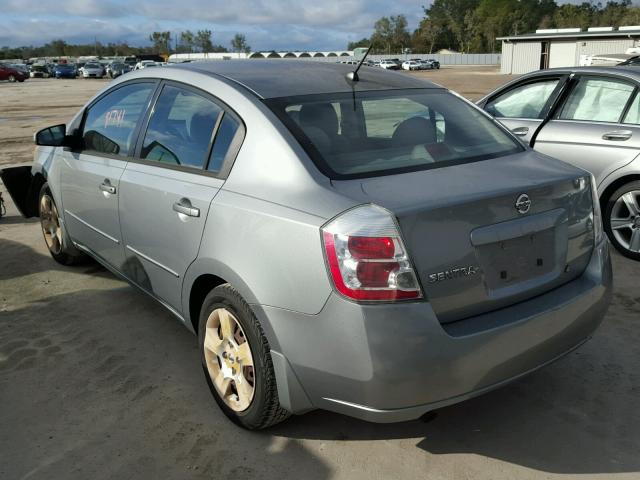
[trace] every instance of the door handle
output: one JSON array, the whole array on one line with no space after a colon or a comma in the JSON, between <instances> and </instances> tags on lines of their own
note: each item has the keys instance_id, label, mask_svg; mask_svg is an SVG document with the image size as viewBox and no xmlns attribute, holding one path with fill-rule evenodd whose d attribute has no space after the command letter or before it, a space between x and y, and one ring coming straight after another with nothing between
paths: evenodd
<instances>
[{"instance_id":1,"label":"door handle","mask_svg":"<svg viewBox=\"0 0 640 480\"><path fill-rule=\"evenodd\" d=\"M197 208L192 206L190 201L186 198L182 198L179 202L175 202L173 205L173 210L178 213L183 214L187 216L194 217L200 217L200 210Z\"/></svg>"},{"instance_id":2,"label":"door handle","mask_svg":"<svg viewBox=\"0 0 640 480\"><path fill-rule=\"evenodd\" d=\"M626 141L632 137L632 131L628 130L618 130L614 131L608 132L602 135L602 139L606 140L617 141Z\"/></svg>"},{"instance_id":3,"label":"door handle","mask_svg":"<svg viewBox=\"0 0 640 480\"><path fill-rule=\"evenodd\" d=\"M513 134L517 135L518 136L523 136L527 135L529 131L529 127L518 127L511 130Z\"/></svg>"},{"instance_id":4,"label":"door handle","mask_svg":"<svg viewBox=\"0 0 640 480\"><path fill-rule=\"evenodd\" d=\"M115 194L116 192L116 188L109 183L111 182L107 179L106 178L104 182L100 184L99 189L104 192L111 194Z\"/></svg>"}]
</instances>

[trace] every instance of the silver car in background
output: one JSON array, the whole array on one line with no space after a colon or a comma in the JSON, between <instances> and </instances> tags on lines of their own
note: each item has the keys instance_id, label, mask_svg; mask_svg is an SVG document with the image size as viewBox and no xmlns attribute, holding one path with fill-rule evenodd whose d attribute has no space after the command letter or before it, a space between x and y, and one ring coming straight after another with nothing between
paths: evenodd
<instances>
[{"instance_id":1,"label":"silver car in background","mask_svg":"<svg viewBox=\"0 0 640 480\"><path fill-rule=\"evenodd\" d=\"M640 71L632 67L588 67L543 70L522 76L489 94L479 101L478 105L497 118L525 142L536 150L588 170L595 176L604 218L604 228L614 246L624 255L635 260L640 259Z\"/></svg>"},{"instance_id":2,"label":"silver car in background","mask_svg":"<svg viewBox=\"0 0 640 480\"><path fill-rule=\"evenodd\" d=\"M320 408L382 423L415 419L429 411L494 389L561 357L586 341L602 320L611 296L611 264L590 173L527 149L501 125L472 104L432 83L378 69L361 69L358 82L349 77L353 66L307 62L265 62L236 60L140 70L121 77L92 99L70 123L38 131L34 167L2 175L18 207L27 216L39 215L46 244L55 261L70 265L89 255L161 303L198 336L203 371L215 400L230 419L247 428L263 428L296 414Z\"/></svg>"},{"instance_id":3,"label":"silver car in background","mask_svg":"<svg viewBox=\"0 0 640 480\"><path fill-rule=\"evenodd\" d=\"M97 62L87 62L84 66L80 68L79 72L80 72L83 78L102 78L105 74L105 67L101 63Z\"/></svg>"}]
</instances>

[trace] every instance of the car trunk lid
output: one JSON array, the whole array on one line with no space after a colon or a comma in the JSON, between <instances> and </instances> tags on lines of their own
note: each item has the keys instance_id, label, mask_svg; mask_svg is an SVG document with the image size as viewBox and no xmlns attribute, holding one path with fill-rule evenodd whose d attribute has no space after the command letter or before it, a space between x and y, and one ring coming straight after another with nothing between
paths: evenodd
<instances>
[{"instance_id":1,"label":"car trunk lid","mask_svg":"<svg viewBox=\"0 0 640 480\"><path fill-rule=\"evenodd\" d=\"M358 202L376 204L388 209L396 216L407 248L428 300L442 323L451 322L497 309L534 297L574 279L585 270L593 247L593 214L589 178L586 172L528 150L524 153L483 161L398 175L332 182L336 189Z\"/></svg>"}]
</instances>

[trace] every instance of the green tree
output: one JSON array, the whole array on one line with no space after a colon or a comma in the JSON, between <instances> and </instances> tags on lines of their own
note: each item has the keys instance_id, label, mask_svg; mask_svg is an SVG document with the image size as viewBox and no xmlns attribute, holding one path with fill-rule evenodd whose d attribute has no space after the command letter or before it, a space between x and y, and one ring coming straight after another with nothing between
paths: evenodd
<instances>
[{"instance_id":1,"label":"green tree","mask_svg":"<svg viewBox=\"0 0 640 480\"><path fill-rule=\"evenodd\" d=\"M251 48L247 43L246 38L244 34L236 33L231 42L232 50L239 53L249 53Z\"/></svg>"},{"instance_id":2,"label":"green tree","mask_svg":"<svg viewBox=\"0 0 640 480\"><path fill-rule=\"evenodd\" d=\"M168 30L164 32L154 32L149 36L149 40L153 43L153 48L155 52L160 53L170 53L171 38L171 34Z\"/></svg>"},{"instance_id":3,"label":"green tree","mask_svg":"<svg viewBox=\"0 0 640 480\"><path fill-rule=\"evenodd\" d=\"M434 48L439 37L443 31L443 25L432 19L425 16L420 23L419 27L414 33L412 39L412 48L417 52L424 52L433 53Z\"/></svg>"},{"instance_id":4,"label":"green tree","mask_svg":"<svg viewBox=\"0 0 640 480\"><path fill-rule=\"evenodd\" d=\"M195 35L194 43L197 48L203 53L212 52L214 48L212 41L212 31L207 29L203 30L198 30Z\"/></svg>"},{"instance_id":5,"label":"green tree","mask_svg":"<svg viewBox=\"0 0 640 480\"><path fill-rule=\"evenodd\" d=\"M357 41L353 41L348 43L347 50L354 50L355 48L364 47L369 47L371 44L371 39L366 37Z\"/></svg>"},{"instance_id":6,"label":"green tree","mask_svg":"<svg viewBox=\"0 0 640 480\"><path fill-rule=\"evenodd\" d=\"M396 15L398 16L382 17L374 24L374 32L370 40L374 44L376 48L388 53L399 52L410 45L410 36L407 30L407 18L403 15Z\"/></svg>"},{"instance_id":7,"label":"green tree","mask_svg":"<svg viewBox=\"0 0 640 480\"><path fill-rule=\"evenodd\" d=\"M193 51L195 41L195 37L193 31L187 30L182 32L181 31L179 44L179 48L182 53L192 53Z\"/></svg>"}]
</instances>

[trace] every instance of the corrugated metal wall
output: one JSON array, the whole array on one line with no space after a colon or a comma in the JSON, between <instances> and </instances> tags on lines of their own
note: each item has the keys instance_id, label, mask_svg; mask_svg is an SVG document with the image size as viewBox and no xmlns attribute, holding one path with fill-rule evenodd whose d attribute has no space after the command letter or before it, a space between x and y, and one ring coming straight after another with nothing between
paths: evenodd
<instances>
[{"instance_id":1,"label":"corrugated metal wall","mask_svg":"<svg viewBox=\"0 0 640 480\"><path fill-rule=\"evenodd\" d=\"M640 42L628 39L590 39L570 41L564 40L551 40L550 50L549 67L568 67L580 65L580 58L584 55L615 54L624 53L629 47L640 46ZM521 74L538 70L540 66L541 42L522 41L508 42L502 42L501 74Z\"/></svg>"},{"instance_id":2,"label":"corrugated metal wall","mask_svg":"<svg viewBox=\"0 0 640 480\"><path fill-rule=\"evenodd\" d=\"M501 74L510 74L512 70L513 50L514 43L508 43L503 41L502 44L501 70Z\"/></svg>"},{"instance_id":3,"label":"corrugated metal wall","mask_svg":"<svg viewBox=\"0 0 640 480\"><path fill-rule=\"evenodd\" d=\"M626 39L588 40L583 41L579 40L577 42L577 53L575 62L575 66L579 65L579 61L580 55L607 54L618 54L625 53L626 49L634 46L634 39Z\"/></svg>"},{"instance_id":4,"label":"corrugated metal wall","mask_svg":"<svg viewBox=\"0 0 640 480\"><path fill-rule=\"evenodd\" d=\"M541 48L541 42L518 42L513 44L513 53L511 71L504 73L522 74L537 70L540 68Z\"/></svg>"},{"instance_id":5,"label":"corrugated metal wall","mask_svg":"<svg viewBox=\"0 0 640 480\"><path fill-rule=\"evenodd\" d=\"M490 54L434 54L414 53L416 54L399 55L401 54L377 55L370 55L366 58L376 61L391 58L398 58L402 60L415 58L426 59L434 59L438 61L443 65L497 65L501 63L501 54L494 53ZM342 56L340 60L345 59Z\"/></svg>"},{"instance_id":6,"label":"corrugated metal wall","mask_svg":"<svg viewBox=\"0 0 640 480\"><path fill-rule=\"evenodd\" d=\"M550 45L550 49L549 68L566 67L571 67L577 65L576 60L576 51L577 45L575 41L557 41L559 42L552 41Z\"/></svg>"},{"instance_id":7,"label":"corrugated metal wall","mask_svg":"<svg viewBox=\"0 0 640 480\"><path fill-rule=\"evenodd\" d=\"M367 60L378 61L385 59L397 58L401 60L417 58L424 59L434 59L440 62L441 65L497 65L501 63L501 54L422 54L418 53L405 55L396 53L387 55L371 55L367 56ZM312 57L290 58L284 58L284 60L292 60L313 61L333 63L342 61L355 60L353 56L341 56L339 57L333 56L331 57Z\"/></svg>"}]
</instances>

